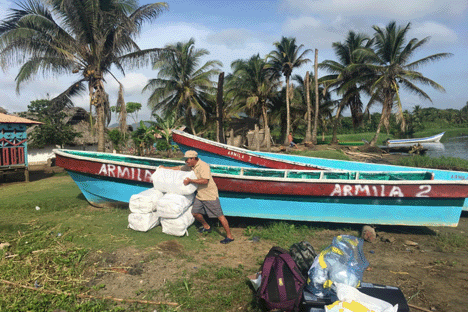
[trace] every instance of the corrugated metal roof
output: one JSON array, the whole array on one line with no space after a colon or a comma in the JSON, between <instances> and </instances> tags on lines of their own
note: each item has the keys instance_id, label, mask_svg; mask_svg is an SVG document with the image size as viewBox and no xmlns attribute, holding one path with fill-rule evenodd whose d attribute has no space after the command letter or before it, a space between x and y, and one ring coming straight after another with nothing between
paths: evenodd
<instances>
[{"instance_id":1,"label":"corrugated metal roof","mask_svg":"<svg viewBox=\"0 0 468 312\"><path fill-rule=\"evenodd\" d=\"M12 123L31 124L42 124L41 122L35 121L28 119L11 115L0 113L0 123Z\"/></svg>"}]
</instances>

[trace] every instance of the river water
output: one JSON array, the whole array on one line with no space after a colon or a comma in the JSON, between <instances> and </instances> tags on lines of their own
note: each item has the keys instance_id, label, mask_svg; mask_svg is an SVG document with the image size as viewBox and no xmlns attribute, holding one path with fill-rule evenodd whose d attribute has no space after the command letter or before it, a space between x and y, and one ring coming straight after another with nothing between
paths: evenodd
<instances>
[{"instance_id":1,"label":"river water","mask_svg":"<svg viewBox=\"0 0 468 312\"><path fill-rule=\"evenodd\" d=\"M468 136L463 136L461 137L457 137L451 138L447 140L443 143L422 143L423 147L428 149L426 154L430 157L438 158L442 156L449 157L453 157L460 158L468 160Z\"/></svg>"}]
</instances>

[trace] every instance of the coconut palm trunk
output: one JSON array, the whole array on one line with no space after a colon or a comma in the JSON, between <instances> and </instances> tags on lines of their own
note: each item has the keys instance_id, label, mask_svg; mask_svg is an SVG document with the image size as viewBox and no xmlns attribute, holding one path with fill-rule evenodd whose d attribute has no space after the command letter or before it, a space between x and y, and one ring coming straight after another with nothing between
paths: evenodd
<instances>
[{"instance_id":1,"label":"coconut palm trunk","mask_svg":"<svg viewBox=\"0 0 468 312\"><path fill-rule=\"evenodd\" d=\"M285 133L284 144L287 145L289 144L288 137L288 136L290 132L290 85L289 83L290 77L288 74L286 77L286 131Z\"/></svg>"},{"instance_id":2,"label":"coconut palm trunk","mask_svg":"<svg viewBox=\"0 0 468 312\"><path fill-rule=\"evenodd\" d=\"M317 143L317 131L318 125L319 105L319 101L318 80L318 49L315 49L314 74L315 94L315 107L314 126L312 136L312 143L316 145Z\"/></svg>"},{"instance_id":3,"label":"coconut palm trunk","mask_svg":"<svg viewBox=\"0 0 468 312\"><path fill-rule=\"evenodd\" d=\"M370 146L376 146L377 141L379 136L382 125L384 125L390 116L394 97L395 96L395 92L388 92L385 98L382 109L382 114L378 124L377 127L375 135L371 141L369 142Z\"/></svg>"},{"instance_id":4,"label":"coconut palm trunk","mask_svg":"<svg viewBox=\"0 0 468 312\"><path fill-rule=\"evenodd\" d=\"M304 83L305 87L306 96L307 108L307 129L305 137L305 142L312 142L312 129L311 114L312 112L310 98L310 87L309 83L310 79L309 75L309 71L307 71L306 74Z\"/></svg>"}]
</instances>

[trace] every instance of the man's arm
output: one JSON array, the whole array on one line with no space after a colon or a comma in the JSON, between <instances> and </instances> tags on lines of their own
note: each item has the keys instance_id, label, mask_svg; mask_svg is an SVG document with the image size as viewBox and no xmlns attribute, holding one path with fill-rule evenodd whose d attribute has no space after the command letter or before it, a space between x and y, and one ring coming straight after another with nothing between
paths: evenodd
<instances>
[{"instance_id":1,"label":"man's arm","mask_svg":"<svg viewBox=\"0 0 468 312\"><path fill-rule=\"evenodd\" d=\"M209 180L207 179L191 179L187 177L188 178L185 178L183 182L185 184L183 185L188 185L189 183L202 184L208 184Z\"/></svg>"}]
</instances>

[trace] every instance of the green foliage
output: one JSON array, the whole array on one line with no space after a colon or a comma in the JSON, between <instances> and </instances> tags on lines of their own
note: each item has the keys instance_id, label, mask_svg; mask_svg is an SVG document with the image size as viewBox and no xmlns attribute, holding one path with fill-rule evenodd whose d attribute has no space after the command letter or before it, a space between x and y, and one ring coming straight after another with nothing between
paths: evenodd
<instances>
[{"instance_id":1,"label":"green foliage","mask_svg":"<svg viewBox=\"0 0 468 312\"><path fill-rule=\"evenodd\" d=\"M156 132L155 126L147 127L144 121L140 121L140 125L138 129L132 133L132 139L135 145L135 150L138 155L144 155L145 151L148 153L150 149L156 141L156 139L154 135Z\"/></svg>"},{"instance_id":2,"label":"green foliage","mask_svg":"<svg viewBox=\"0 0 468 312\"><path fill-rule=\"evenodd\" d=\"M112 129L111 131L110 129L107 133L109 139L112 143L114 148L117 152L120 152L121 151L123 146L125 145L126 139L125 135L117 129Z\"/></svg>"},{"instance_id":3,"label":"green foliage","mask_svg":"<svg viewBox=\"0 0 468 312\"><path fill-rule=\"evenodd\" d=\"M163 140L157 140L156 145L156 149L159 151L167 151L171 149L172 148L171 144L167 143L167 141Z\"/></svg>"},{"instance_id":4,"label":"green foliage","mask_svg":"<svg viewBox=\"0 0 468 312\"><path fill-rule=\"evenodd\" d=\"M128 115L129 113L131 117L134 122L137 123L138 121L138 113L141 109L142 108L142 104L141 103L133 102L129 102L127 103L126 104L126 111ZM119 114L121 109L116 106L111 106L110 109L113 113Z\"/></svg>"},{"instance_id":5,"label":"green foliage","mask_svg":"<svg viewBox=\"0 0 468 312\"><path fill-rule=\"evenodd\" d=\"M52 104L50 100L35 100L28 106L28 110L32 113L34 113L43 124L36 126L29 136L31 142L31 146L41 148L47 145L58 145L62 147L68 144L73 144L75 138L83 136L82 134L75 131L70 124L63 123L67 115L63 112L59 112L54 114L50 114L49 111Z\"/></svg>"}]
</instances>

